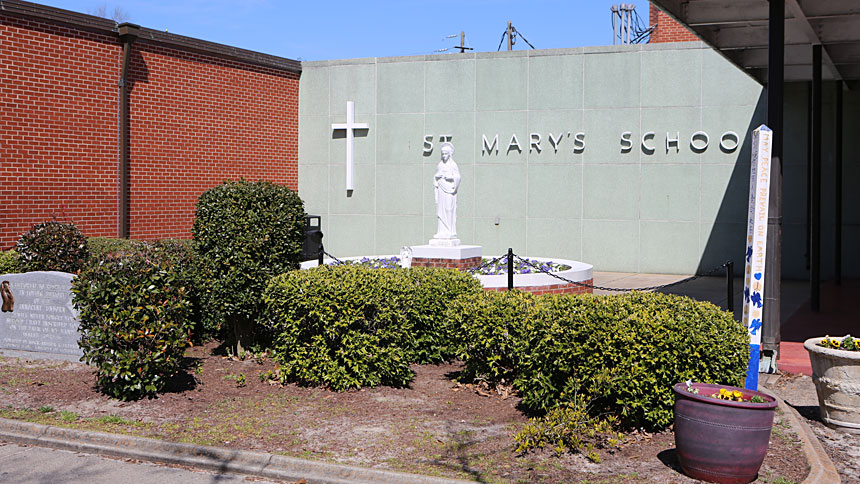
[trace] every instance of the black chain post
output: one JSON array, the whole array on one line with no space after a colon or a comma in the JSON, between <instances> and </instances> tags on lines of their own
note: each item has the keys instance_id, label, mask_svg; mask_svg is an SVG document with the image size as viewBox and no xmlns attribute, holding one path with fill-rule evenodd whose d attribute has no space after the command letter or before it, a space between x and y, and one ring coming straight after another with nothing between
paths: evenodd
<instances>
[{"instance_id":1,"label":"black chain post","mask_svg":"<svg viewBox=\"0 0 860 484\"><path fill-rule=\"evenodd\" d=\"M727 301L727 309L730 313L734 314L734 310L733 295L734 292L733 287L733 265L734 265L732 260L728 260L725 264L726 270Z\"/></svg>"},{"instance_id":2,"label":"black chain post","mask_svg":"<svg viewBox=\"0 0 860 484\"><path fill-rule=\"evenodd\" d=\"M514 256L512 248L509 248L507 256L508 274L508 291L512 290L514 286L514 268L513 264Z\"/></svg>"},{"instance_id":3,"label":"black chain post","mask_svg":"<svg viewBox=\"0 0 860 484\"><path fill-rule=\"evenodd\" d=\"M318 265L323 267L324 263L324 258L325 250L324 252L324 247L321 243L320 250L320 251L318 255Z\"/></svg>"}]
</instances>

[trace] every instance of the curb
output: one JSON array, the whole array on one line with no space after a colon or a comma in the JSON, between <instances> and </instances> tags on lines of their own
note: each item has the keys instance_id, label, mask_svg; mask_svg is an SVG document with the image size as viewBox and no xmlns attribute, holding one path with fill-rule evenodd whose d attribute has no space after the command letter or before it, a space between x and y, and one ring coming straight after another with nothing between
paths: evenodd
<instances>
[{"instance_id":1,"label":"curb","mask_svg":"<svg viewBox=\"0 0 860 484\"><path fill-rule=\"evenodd\" d=\"M390 471L376 470L263 453L189 444L168 442L159 440L93 431L77 430L0 418L0 440L11 442L93 454L170 464L175 464L224 473L240 474L292 481L304 480L309 484L368 484L375 483L398 484L462 484L471 482Z\"/></svg>"},{"instance_id":2,"label":"curb","mask_svg":"<svg viewBox=\"0 0 860 484\"><path fill-rule=\"evenodd\" d=\"M778 406L786 417L793 430L801 440L803 450L810 468L808 476L801 484L838 484L842 482L838 472L815 434L795 409L789 405L770 388L767 388L768 393L777 400Z\"/></svg>"}]
</instances>

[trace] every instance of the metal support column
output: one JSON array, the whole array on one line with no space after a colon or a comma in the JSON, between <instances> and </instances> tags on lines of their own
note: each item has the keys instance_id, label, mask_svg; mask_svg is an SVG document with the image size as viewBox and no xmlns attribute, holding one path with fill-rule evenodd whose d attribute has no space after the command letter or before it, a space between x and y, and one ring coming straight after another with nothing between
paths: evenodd
<instances>
[{"instance_id":1,"label":"metal support column","mask_svg":"<svg viewBox=\"0 0 860 484\"><path fill-rule=\"evenodd\" d=\"M836 104L835 109L836 113L835 128L835 231L834 258L834 283L841 286L842 264L842 190L843 162L842 158L843 152L843 81L836 81Z\"/></svg>"},{"instance_id":2,"label":"metal support column","mask_svg":"<svg viewBox=\"0 0 860 484\"><path fill-rule=\"evenodd\" d=\"M810 135L810 140L812 148L810 194L811 219L810 228L810 306L813 311L818 312L820 305L820 279L821 259L820 255L821 227L821 126L822 116L821 112L822 56L822 48L820 44L813 44L812 49L812 127Z\"/></svg>"},{"instance_id":3,"label":"metal support column","mask_svg":"<svg viewBox=\"0 0 860 484\"><path fill-rule=\"evenodd\" d=\"M780 326L781 272L782 184L783 97L784 69L784 28L785 6L783 0L770 0L769 5L769 28L767 106L767 124L773 131L770 192L767 241L764 317L762 339L762 356L768 361L763 363L767 371L775 370L781 336Z\"/></svg>"}]
</instances>

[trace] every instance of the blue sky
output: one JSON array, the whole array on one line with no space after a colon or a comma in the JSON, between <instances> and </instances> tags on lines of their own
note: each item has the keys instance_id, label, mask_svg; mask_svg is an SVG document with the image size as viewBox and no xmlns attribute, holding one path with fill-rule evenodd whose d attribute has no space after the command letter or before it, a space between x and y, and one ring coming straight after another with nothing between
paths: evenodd
<instances>
[{"instance_id":1,"label":"blue sky","mask_svg":"<svg viewBox=\"0 0 860 484\"><path fill-rule=\"evenodd\" d=\"M125 0L118 2L99 0L35 0L43 4L84 13L95 13L100 6L110 15L117 6L128 14L130 22L146 27L298 60L321 60L430 54L439 49L449 48L459 43L459 32L466 31L466 45L478 51L496 51L508 20L536 49L612 45L611 5L623 2L600 0L434 0L343 1L339 0ZM636 2L638 14L647 28L648 1ZM526 43L520 40L514 50L527 49ZM455 34L457 38L443 39Z\"/></svg>"}]
</instances>

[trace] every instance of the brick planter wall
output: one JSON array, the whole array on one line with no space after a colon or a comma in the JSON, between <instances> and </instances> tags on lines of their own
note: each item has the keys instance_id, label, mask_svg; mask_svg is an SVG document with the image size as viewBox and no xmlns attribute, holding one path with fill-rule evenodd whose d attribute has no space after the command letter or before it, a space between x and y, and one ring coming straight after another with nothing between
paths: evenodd
<instances>
[{"instance_id":1,"label":"brick planter wall","mask_svg":"<svg viewBox=\"0 0 860 484\"><path fill-rule=\"evenodd\" d=\"M576 284L568 283L562 283L562 284L543 286L529 286L515 287L515 289L535 294L578 294L593 293L593 289L590 287L584 287ZM497 287L493 288L484 288L485 291L494 291L498 292L507 290L507 288L502 288ZM584 284L593 285L593 279L588 279L590 280L580 281Z\"/></svg>"},{"instance_id":2,"label":"brick planter wall","mask_svg":"<svg viewBox=\"0 0 860 484\"><path fill-rule=\"evenodd\" d=\"M466 270L475 268L481 265L482 261L482 257L472 257L474 258L458 259L426 258L413 258L411 262L411 266L416 267L428 267L449 268L461 270Z\"/></svg>"},{"instance_id":3,"label":"brick planter wall","mask_svg":"<svg viewBox=\"0 0 860 484\"><path fill-rule=\"evenodd\" d=\"M143 28L131 50L129 78L129 231L131 238L189 238L197 198L204 191L228 179L268 180L298 190L298 91L301 63ZM4 204L0 226L0 249L9 248L30 225L54 218L75 223L88 236L119 236L120 88L122 45L114 21L14 0L6 0L0 17L0 199Z\"/></svg>"}]
</instances>

